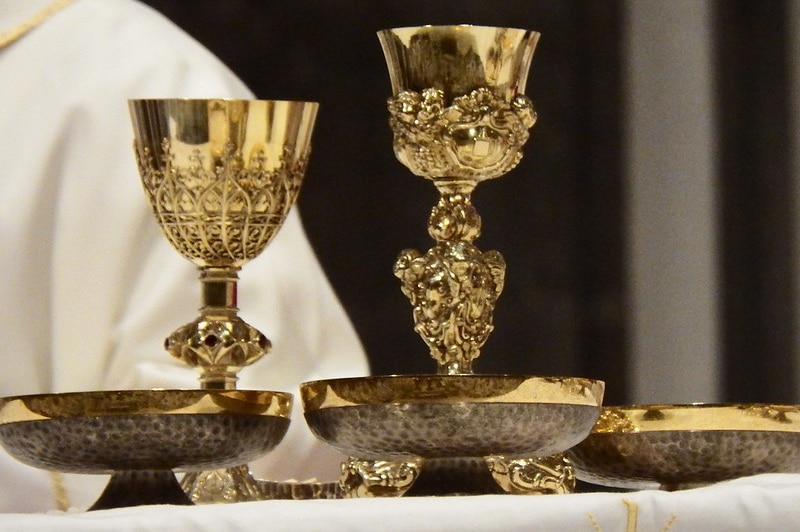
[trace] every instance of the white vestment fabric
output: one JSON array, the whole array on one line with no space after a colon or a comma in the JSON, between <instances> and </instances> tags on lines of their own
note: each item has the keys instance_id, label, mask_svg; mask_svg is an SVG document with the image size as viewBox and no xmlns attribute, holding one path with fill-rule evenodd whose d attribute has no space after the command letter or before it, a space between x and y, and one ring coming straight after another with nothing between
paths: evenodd
<instances>
[{"instance_id":1,"label":"white vestment fabric","mask_svg":"<svg viewBox=\"0 0 800 532\"><path fill-rule=\"evenodd\" d=\"M253 98L252 94L220 61L158 13L131 0L76 0L0 52L0 320L3 332L0 344L0 395L145 388L199 388L196 372L169 357L162 347L164 338L175 328L195 318L201 301L197 269L168 245L152 216L136 171L127 102L130 98L213 97ZM295 208L280 233L261 256L244 266L240 274L239 297L240 315L273 341L272 353L240 372L239 388L291 391L296 398L290 431L281 446L251 466L256 477L274 479L336 478L342 457L314 438L303 420L297 384L312 379L368 375L366 357L353 329L314 256ZM19 464L0 450L0 512L40 511L54 508L50 474ZM83 508L97 497L107 477L69 475L67 481L71 504ZM0 5L0 34L49 3L38 0L1 0Z\"/></svg>"},{"instance_id":2,"label":"white vestment fabric","mask_svg":"<svg viewBox=\"0 0 800 532\"><path fill-rule=\"evenodd\" d=\"M9 514L0 516L0 531L51 532L131 531L154 530L161 532L203 532L267 530L271 532L410 532L755 532L795 532L800 529L800 475L785 474L749 477L702 488L676 492L642 491L631 493L592 493L542 496L500 495L292 501L280 500L241 503L232 505L178 506L147 506L81 513Z\"/></svg>"}]
</instances>

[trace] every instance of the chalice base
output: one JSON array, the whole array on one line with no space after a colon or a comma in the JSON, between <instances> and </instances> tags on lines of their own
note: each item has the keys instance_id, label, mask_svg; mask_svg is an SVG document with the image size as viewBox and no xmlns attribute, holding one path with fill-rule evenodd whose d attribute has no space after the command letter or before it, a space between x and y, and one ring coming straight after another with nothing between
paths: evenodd
<instances>
[{"instance_id":1,"label":"chalice base","mask_svg":"<svg viewBox=\"0 0 800 532\"><path fill-rule=\"evenodd\" d=\"M343 498L343 492L338 481L281 481L259 480L260 491L263 500L285 499L296 500L323 499L339 499Z\"/></svg>"},{"instance_id":2,"label":"chalice base","mask_svg":"<svg viewBox=\"0 0 800 532\"><path fill-rule=\"evenodd\" d=\"M252 475L247 465L242 465L229 468L186 473L181 481L181 487L190 500L194 503L199 504L228 503L243 502L262 500L263 498L259 483Z\"/></svg>"},{"instance_id":3,"label":"chalice base","mask_svg":"<svg viewBox=\"0 0 800 532\"><path fill-rule=\"evenodd\" d=\"M187 473L181 481L181 487L194 504L206 504L229 503L281 499L286 500L339 499L343 498L343 492L338 481L329 482L307 481L277 481L253 478L248 466L244 465L225 469Z\"/></svg>"}]
</instances>

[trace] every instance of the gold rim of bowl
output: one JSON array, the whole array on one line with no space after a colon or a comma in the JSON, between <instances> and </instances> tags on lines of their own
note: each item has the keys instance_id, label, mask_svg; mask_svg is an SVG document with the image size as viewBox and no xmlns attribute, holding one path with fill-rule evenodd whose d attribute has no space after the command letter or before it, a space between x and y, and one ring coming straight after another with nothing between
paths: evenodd
<instances>
[{"instance_id":1,"label":"gold rim of bowl","mask_svg":"<svg viewBox=\"0 0 800 532\"><path fill-rule=\"evenodd\" d=\"M581 405L599 407L602 403L604 385L602 381L577 377L553 377L514 375L389 375L312 381L301 384L300 389L305 412L337 407L400 404L461 403L532 403Z\"/></svg>"},{"instance_id":2,"label":"gold rim of bowl","mask_svg":"<svg viewBox=\"0 0 800 532\"><path fill-rule=\"evenodd\" d=\"M619 434L664 431L763 431L800 432L800 405L758 403L689 403L685 404L647 404L603 407L600 417L593 430L593 434Z\"/></svg>"},{"instance_id":3,"label":"gold rim of bowl","mask_svg":"<svg viewBox=\"0 0 800 532\"><path fill-rule=\"evenodd\" d=\"M288 418L291 412L292 394L284 392L248 390L174 390L157 389L151 390L97 391L26 395L0 398L0 425L21 422L70 417L98 417L120 415L178 415L211 414L274 416Z\"/></svg>"},{"instance_id":4,"label":"gold rim of bowl","mask_svg":"<svg viewBox=\"0 0 800 532\"><path fill-rule=\"evenodd\" d=\"M319 102L315 101L280 99L256 99L234 98L217 97L209 98L192 98L169 97L165 98L135 98L127 100L129 103L144 102L230 102L255 103L293 104L310 104L320 106Z\"/></svg>"}]
</instances>

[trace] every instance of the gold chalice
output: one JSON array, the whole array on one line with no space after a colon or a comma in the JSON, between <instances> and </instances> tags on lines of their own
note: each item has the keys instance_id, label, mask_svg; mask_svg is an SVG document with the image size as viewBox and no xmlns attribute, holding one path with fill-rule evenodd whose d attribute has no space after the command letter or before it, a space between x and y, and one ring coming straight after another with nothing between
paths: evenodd
<instances>
[{"instance_id":1,"label":"gold chalice","mask_svg":"<svg viewBox=\"0 0 800 532\"><path fill-rule=\"evenodd\" d=\"M161 229L174 248L199 267L202 290L202 306L196 319L178 328L166 340L165 347L172 356L199 370L202 389L234 389L238 371L267 354L271 344L264 334L237 316L237 274L245 263L260 254L276 234L298 197L310 153L310 143L318 107L314 102L207 99L150 99L129 101L135 137L135 152L142 183ZM194 500L204 502L260 499L259 487L245 466L225 471L211 471L187 475L182 483Z\"/></svg>"},{"instance_id":2,"label":"gold chalice","mask_svg":"<svg viewBox=\"0 0 800 532\"><path fill-rule=\"evenodd\" d=\"M234 389L238 370L263 356L271 344L264 335L237 317L236 283L240 266L260 253L276 233L297 197L309 154L309 145L318 105L308 102L167 99L129 101L134 130L136 156L144 187L163 232L180 253L199 266L203 298L200 317L176 330L165 342L170 354L200 370L200 390L139 390L62 393L0 398L0 443L12 456L29 465L55 471L112 475L104 492L91 509L148 504L191 504L196 501L261 499L259 483L253 480L245 463L271 450L283 439L289 425L292 397L290 393ZM189 490L182 489L173 472L188 471Z\"/></svg>"},{"instance_id":3,"label":"gold chalice","mask_svg":"<svg viewBox=\"0 0 800 532\"><path fill-rule=\"evenodd\" d=\"M134 129L136 158L144 188L163 233L178 252L199 267L203 299L199 317L174 331L166 341L166 348L172 356L199 370L201 387L207 389L233 389L240 369L256 361L268 352L271 344L264 334L243 321L237 314L237 279L241 266L262 252L277 232L297 198L308 160L311 137L318 105L310 102L169 99L165 100L134 100L129 103Z\"/></svg>"},{"instance_id":4,"label":"gold chalice","mask_svg":"<svg viewBox=\"0 0 800 532\"><path fill-rule=\"evenodd\" d=\"M481 252L472 242L480 235L481 220L470 199L477 184L502 176L517 166L537 115L529 98L524 95L527 74L539 34L528 30L460 25L414 27L384 30L378 33L388 65L393 92L388 104L395 156L413 173L432 181L441 195L429 218L428 231L437 244L424 255L415 250L402 251L393 268L412 304L415 326L437 364L437 375L369 377L305 383L301 387L306 419L315 435L352 457L343 467L342 486L348 496L432 493L455 477L465 480L464 470L483 472L490 485L480 479L469 487L445 488L445 492L483 492L495 490L516 493L565 492L574 486L574 471L560 454L587 436L599 414L604 383L576 378L473 374L472 366L493 328L493 310L504 283L505 263L498 251ZM446 480L416 482L422 468Z\"/></svg>"}]
</instances>

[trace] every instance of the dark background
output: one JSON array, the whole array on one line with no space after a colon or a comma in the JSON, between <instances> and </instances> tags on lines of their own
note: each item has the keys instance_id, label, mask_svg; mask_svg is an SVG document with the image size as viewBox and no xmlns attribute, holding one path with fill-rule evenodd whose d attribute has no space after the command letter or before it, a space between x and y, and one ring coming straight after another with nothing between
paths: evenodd
<instances>
[{"instance_id":1,"label":"dark background","mask_svg":"<svg viewBox=\"0 0 800 532\"><path fill-rule=\"evenodd\" d=\"M542 33L529 76L527 91L540 114L520 166L504 177L481 185L472 197L483 219L483 233L476 243L481 250L498 249L508 261L505 289L499 300L493 332L475 365L476 371L589 376L607 381L607 403L625 399L625 344L621 123L621 7L616 1L335 1L195 0L187 11L187 2L172 0L146 1L207 46L237 73L260 99L310 99L321 103L311 162L299 203L307 232L330 279L363 340L374 374L432 372L436 367L421 339L413 331L411 308L392 273L393 261L408 246L424 251L434 244L426 232L427 217L437 198L433 184L411 174L394 158L385 101L391 94L388 74L376 32L383 28L418 25L467 23L533 29Z\"/></svg>"},{"instance_id":2,"label":"dark background","mask_svg":"<svg viewBox=\"0 0 800 532\"><path fill-rule=\"evenodd\" d=\"M393 156L385 102L392 90L376 31L389 27L465 23L526 28L542 32L526 90L540 113L520 166L504 177L479 186L472 198L483 218L483 234L476 243L481 250L498 249L508 261L506 284L495 315L496 328L475 364L476 371L588 376L607 381L606 404L626 402L627 318L626 304L624 130L624 3L620 0L379 0L269 0L146 0L215 53L247 83L258 98L315 100L321 103L311 163L300 201L307 232L328 275L364 342L374 374L432 372L436 366L413 329L411 309L391 271L394 260L403 248L428 249L433 244L426 232L427 216L437 197L432 183L412 175ZM720 120L720 215L724 394L733 400L793 401L794 314L790 275L793 270L790 151L788 136L788 81L786 0L726 0L713 2Z\"/></svg>"}]
</instances>

